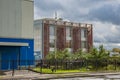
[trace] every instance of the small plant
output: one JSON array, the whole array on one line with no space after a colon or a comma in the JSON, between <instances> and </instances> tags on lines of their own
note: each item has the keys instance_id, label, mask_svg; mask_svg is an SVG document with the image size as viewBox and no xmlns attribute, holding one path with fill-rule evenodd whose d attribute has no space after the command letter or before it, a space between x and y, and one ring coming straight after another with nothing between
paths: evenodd
<instances>
[{"instance_id":1,"label":"small plant","mask_svg":"<svg viewBox=\"0 0 120 80\"><path fill-rule=\"evenodd\" d=\"M107 68L107 70L114 70L115 69L114 65L108 65Z\"/></svg>"}]
</instances>

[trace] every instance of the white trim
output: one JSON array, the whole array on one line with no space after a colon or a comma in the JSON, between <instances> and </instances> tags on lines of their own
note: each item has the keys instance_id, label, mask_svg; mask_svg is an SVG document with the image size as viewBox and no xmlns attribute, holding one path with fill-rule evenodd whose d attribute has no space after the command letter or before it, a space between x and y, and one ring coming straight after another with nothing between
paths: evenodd
<instances>
[{"instance_id":1,"label":"white trim","mask_svg":"<svg viewBox=\"0 0 120 80\"><path fill-rule=\"evenodd\" d=\"M72 38L70 37L66 37L66 40L72 40Z\"/></svg>"},{"instance_id":2,"label":"white trim","mask_svg":"<svg viewBox=\"0 0 120 80\"><path fill-rule=\"evenodd\" d=\"M51 36L50 34L49 38L51 39L55 39L55 36Z\"/></svg>"},{"instance_id":3,"label":"white trim","mask_svg":"<svg viewBox=\"0 0 120 80\"><path fill-rule=\"evenodd\" d=\"M82 36L81 41L86 41L86 39L87 38L83 37Z\"/></svg>"},{"instance_id":4,"label":"white trim","mask_svg":"<svg viewBox=\"0 0 120 80\"><path fill-rule=\"evenodd\" d=\"M24 43L12 42L0 42L0 45L3 46L29 46L29 44L28 43Z\"/></svg>"},{"instance_id":5,"label":"white trim","mask_svg":"<svg viewBox=\"0 0 120 80\"><path fill-rule=\"evenodd\" d=\"M33 0L25 0L23 1L34 2L34 0Z\"/></svg>"},{"instance_id":6,"label":"white trim","mask_svg":"<svg viewBox=\"0 0 120 80\"><path fill-rule=\"evenodd\" d=\"M51 48L50 46L49 51L55 51L55 48Z\"/></svg>"},{"instance_id":7,"label":"white trim","mask_svg":"<svg viewBox=\"0 0 120 80\"><path fill-rule=\"evenodd\" d=\"M4 36L0 36L0 38L4 38L15 39L33 39L35 38L30 38L18 37L12 37Z\"/></svg>"}]
</instances>

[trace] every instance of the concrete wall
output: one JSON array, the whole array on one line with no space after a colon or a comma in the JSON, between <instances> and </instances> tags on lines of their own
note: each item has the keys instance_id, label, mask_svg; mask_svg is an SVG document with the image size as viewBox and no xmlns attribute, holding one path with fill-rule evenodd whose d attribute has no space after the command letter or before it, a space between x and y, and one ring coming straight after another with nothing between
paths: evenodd
<instances>
[{"instance_id":1,"label":"concrete wall","mask_svg":"<svg viewBox=\"0 0 120 80\"><path fill-rule=\"evenodd\" d=\"M33 38L33 2L29 0L0 0L0 37L9 38Z\"/></svg>"},{"instance_id":2,"label":"concrete wall","mask_svg":"<svg viewBox=\"0 0 120 80\"><path fill-rule=\"evenodd\" d=\"M38 51L42 52L42 20L38 20L34 21L34 51Z\"/></svg>"}]
</instances>

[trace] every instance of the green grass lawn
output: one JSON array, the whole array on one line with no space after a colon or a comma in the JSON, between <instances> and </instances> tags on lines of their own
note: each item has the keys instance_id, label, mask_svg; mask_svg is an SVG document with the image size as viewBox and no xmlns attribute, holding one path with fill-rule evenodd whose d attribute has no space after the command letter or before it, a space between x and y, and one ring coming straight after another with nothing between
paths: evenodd
<instances>
[{"instance_id":1,"label":"green grass lawn","mask_svg":"<svg viewBox=\"0 0 120 80\"><path fill-rule=\"evenodd\" d=\"M82 72L97 72L95 71L99 72L98 71L102 72L106 71L109 72L114 71L112 72L116 71L120 71L120 66L116 66L116 70L114 65L109 65L106 67L102 67L97 69L90 66L89 65L89 69L86 69L86 67L83 67L79 69L71 70L57 69L56 71L52 72L52 70L47 68L42 68L42 71L41 68L34 68L33 70L37 72L47 73L52 74L65 73L69 73Z\"/></svg>"},{"instance_id":2,"label":"green grass lawn","mask_svg":"<svg viewBox=\"0 0 120 80\"><path fill-rule=\"evenodd\" d=\"M50 74L54 73L58 74L59 73L68 73L81 72L86 72L85 68L84 70L77 69L79 70L61 70L59 69L55 71L57 72L54 71L53 73L51 69L49 69L43 68L42 71L42 73L52 73ZM39 72L41 72L41 69L39 68L35 68L32 70Z\"/></svg>"}]
</instances>

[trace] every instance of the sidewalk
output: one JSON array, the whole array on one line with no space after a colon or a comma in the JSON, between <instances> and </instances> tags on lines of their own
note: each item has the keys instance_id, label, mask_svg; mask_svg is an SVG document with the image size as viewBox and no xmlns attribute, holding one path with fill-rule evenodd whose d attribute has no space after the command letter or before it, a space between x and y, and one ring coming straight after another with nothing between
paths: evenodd
<instances>
[{"instance_id":1,"label":"sidewalk","mask_svg":"<svg viewBox=\"0 0 120 80\"><path fill-rule=\"evenodd\" d=\"M112 75L120 75L120 72L110 73L104 73L106 72L102 73L104 72L99 73L101 72L96 72L82 73L72 73L58 74L43 74L37 73L30 71L24 70L20 71L16 70L15 73L14 77L13 75L12 77L12 72L11 71L7 72L6 71L6 75L2 75L0 76L0 80L7 80L5 79L9 80L10 79L15 80L13 79L17 80L15 79L29 80L34 80L39 79L40 80L40 79L44 80L48 79L61 78L66 78L71 77L69 78L74 77L102 77Z\"/></svg>"}]
</instances>

